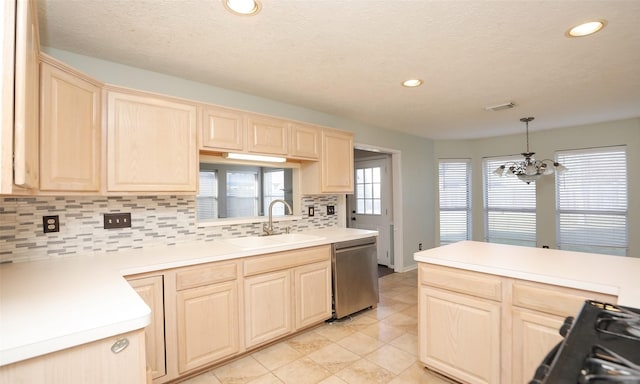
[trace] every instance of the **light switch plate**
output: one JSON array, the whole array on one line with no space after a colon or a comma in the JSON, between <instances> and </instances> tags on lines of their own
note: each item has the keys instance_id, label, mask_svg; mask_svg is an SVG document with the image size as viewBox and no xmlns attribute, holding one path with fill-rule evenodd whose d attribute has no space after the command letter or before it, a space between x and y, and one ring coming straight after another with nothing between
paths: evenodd
<instances>
[{"instance_id":1,"label":"light switch plate","mask_svg":"<svg viewBox=\"0 0 640 384\"><path fill-rule=\"evenodd\" d=\"M125 228L131 228L131 213L104 213L104 229Z\"/></svg>"}]
</instances>

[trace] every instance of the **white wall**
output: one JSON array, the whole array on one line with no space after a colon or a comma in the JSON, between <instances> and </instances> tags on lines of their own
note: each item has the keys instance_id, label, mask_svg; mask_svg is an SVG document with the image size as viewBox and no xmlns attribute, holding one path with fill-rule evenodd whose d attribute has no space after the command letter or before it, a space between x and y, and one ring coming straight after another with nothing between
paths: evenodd
<instances>
[{"instance_id":1,"label":"white wall","mask_svg":"<svg viewBox=\"0 0 640 384\"><path fill-rule=\"evenodd\" d=\"M627 145L628 167L628 210L629 256L640 257L640 216L640 143L640 119L632 119L542 131L530 133L530 149L536 153L536 159L554 158L555 151L562 150L619 145ZM525 135L523 134L475 140L457 141L435 141L434 146L434 172L437 172L437 160L441 158L472 158L473 239L481 242L484 238L482 157L498 156L518 154L525 151L526 145ZM556 248L555 195L555 178L551 176L536 181L537 197L537 246L547 245ZM434 183L435 207L437 214L437 184ZM439 233L436 233L436 245L439 241ZM436 232L439 227L436 216Z\"/></svg>"},{"instance_id":2,"label":"white wall","mask_svg":"<svg viewBox=\"0 0 640 384\"><path fill-rule=\"evenodd\" d=\"M434 247L434 193L433 184L435 179L433 159L433 141L393 131L365 125L347 119L268 99L215 87L179 78L51 48L43 47L43 51L56 58L105 83L165 94L260 113L292 119L354 132L355 142L400 151L402 159L402 196L405 209L402 223L403 233L403 264L405 270L414 266L413 253L416 249L419 242L426 248Z\"/></svg>"}]
</instances>

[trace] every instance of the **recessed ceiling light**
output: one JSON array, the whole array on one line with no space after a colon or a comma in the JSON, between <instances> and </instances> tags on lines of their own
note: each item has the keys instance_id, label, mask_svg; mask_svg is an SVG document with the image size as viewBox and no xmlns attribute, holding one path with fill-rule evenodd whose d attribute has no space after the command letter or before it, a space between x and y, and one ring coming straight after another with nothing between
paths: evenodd
<instances>
[{"instance_id":1,"label":"recessed ceiling light","mask_svg":"<svg viewBox=\"0 0 640 384\"><path fill-rule=\"evenodd\" d=\"M567 31L566 35L569 37L581 37L590 35L595 33L603 29L606 25L606 20L597 20L595 21L591 21L583 23L573 27Z\"/></svg>"},{"instance_id":2,"label":"recessed ceiling light","mask_svg":"<svg viewBox=\"0 0 640 384\"><path fill-rule=\"evenodd\" d=\"M261 8L261 3L257 0L222 0L225 7L231 12L238 15L244 15L244 16L257 14Z\"/></svg>"},{"instance_id":3,"label":"recessed ceiling light","mask_svg":"<svg viewBox=\"0 0 640 384\"><path fill-rule=\"evenodd\" d=\"M417 87L423 84L423 81L419 79L410 79L405 81L401 84L405 87Z\"/></svg>"}]
</instances>

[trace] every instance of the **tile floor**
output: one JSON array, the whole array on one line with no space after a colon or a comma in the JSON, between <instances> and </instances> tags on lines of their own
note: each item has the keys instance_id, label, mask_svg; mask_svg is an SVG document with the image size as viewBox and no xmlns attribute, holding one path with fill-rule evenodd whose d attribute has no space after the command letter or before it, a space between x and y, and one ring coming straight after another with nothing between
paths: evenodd
<instances>
[{"instance_id":1,"label":"tile floor","mask_svg":"<svg viewBox=\"0 0 640 384\"><path fill-rule=\"evenodd\" d=\"M185 381L186 384L400 384L410 383L447 384L451 382L425 370L418 361L417 330L417 270L404 273L395 273L379 278L380 300L378 308L362 312L350 319L322 325L274 345Z\"/></svg>"}]
</instances>

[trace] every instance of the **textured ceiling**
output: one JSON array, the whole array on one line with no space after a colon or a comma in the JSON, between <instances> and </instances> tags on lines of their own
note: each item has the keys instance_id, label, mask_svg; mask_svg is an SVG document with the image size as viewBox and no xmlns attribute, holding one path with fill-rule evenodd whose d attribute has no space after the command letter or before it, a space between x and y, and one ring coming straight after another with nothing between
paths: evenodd
<instances>
[{"instance_id":1,"label":"textured ceiling","mask_svg":"<svg viewBox=\"0 0 640 384\"><path fill-rule=\"evenodd\" d=\"M39 0L40 33L42 45L83 54L285 102L387 129L398 130L433 139L474 138L524 132L520 117L535 116L531 131L635 117L640 117L640 0L556 1L506 0L502 1L338 0L262 0L262 11L255 17L237 17L226 11L220 0ZM593 36L574 39L565 38L567 28L593 18L608 20L607 28ZM426 81L423 86L413 90L399 86L404 79L416 77ZM518 105L514 109L497 112L485 111L485 107L511 101Z\"/></svg>"}]
</instances>

